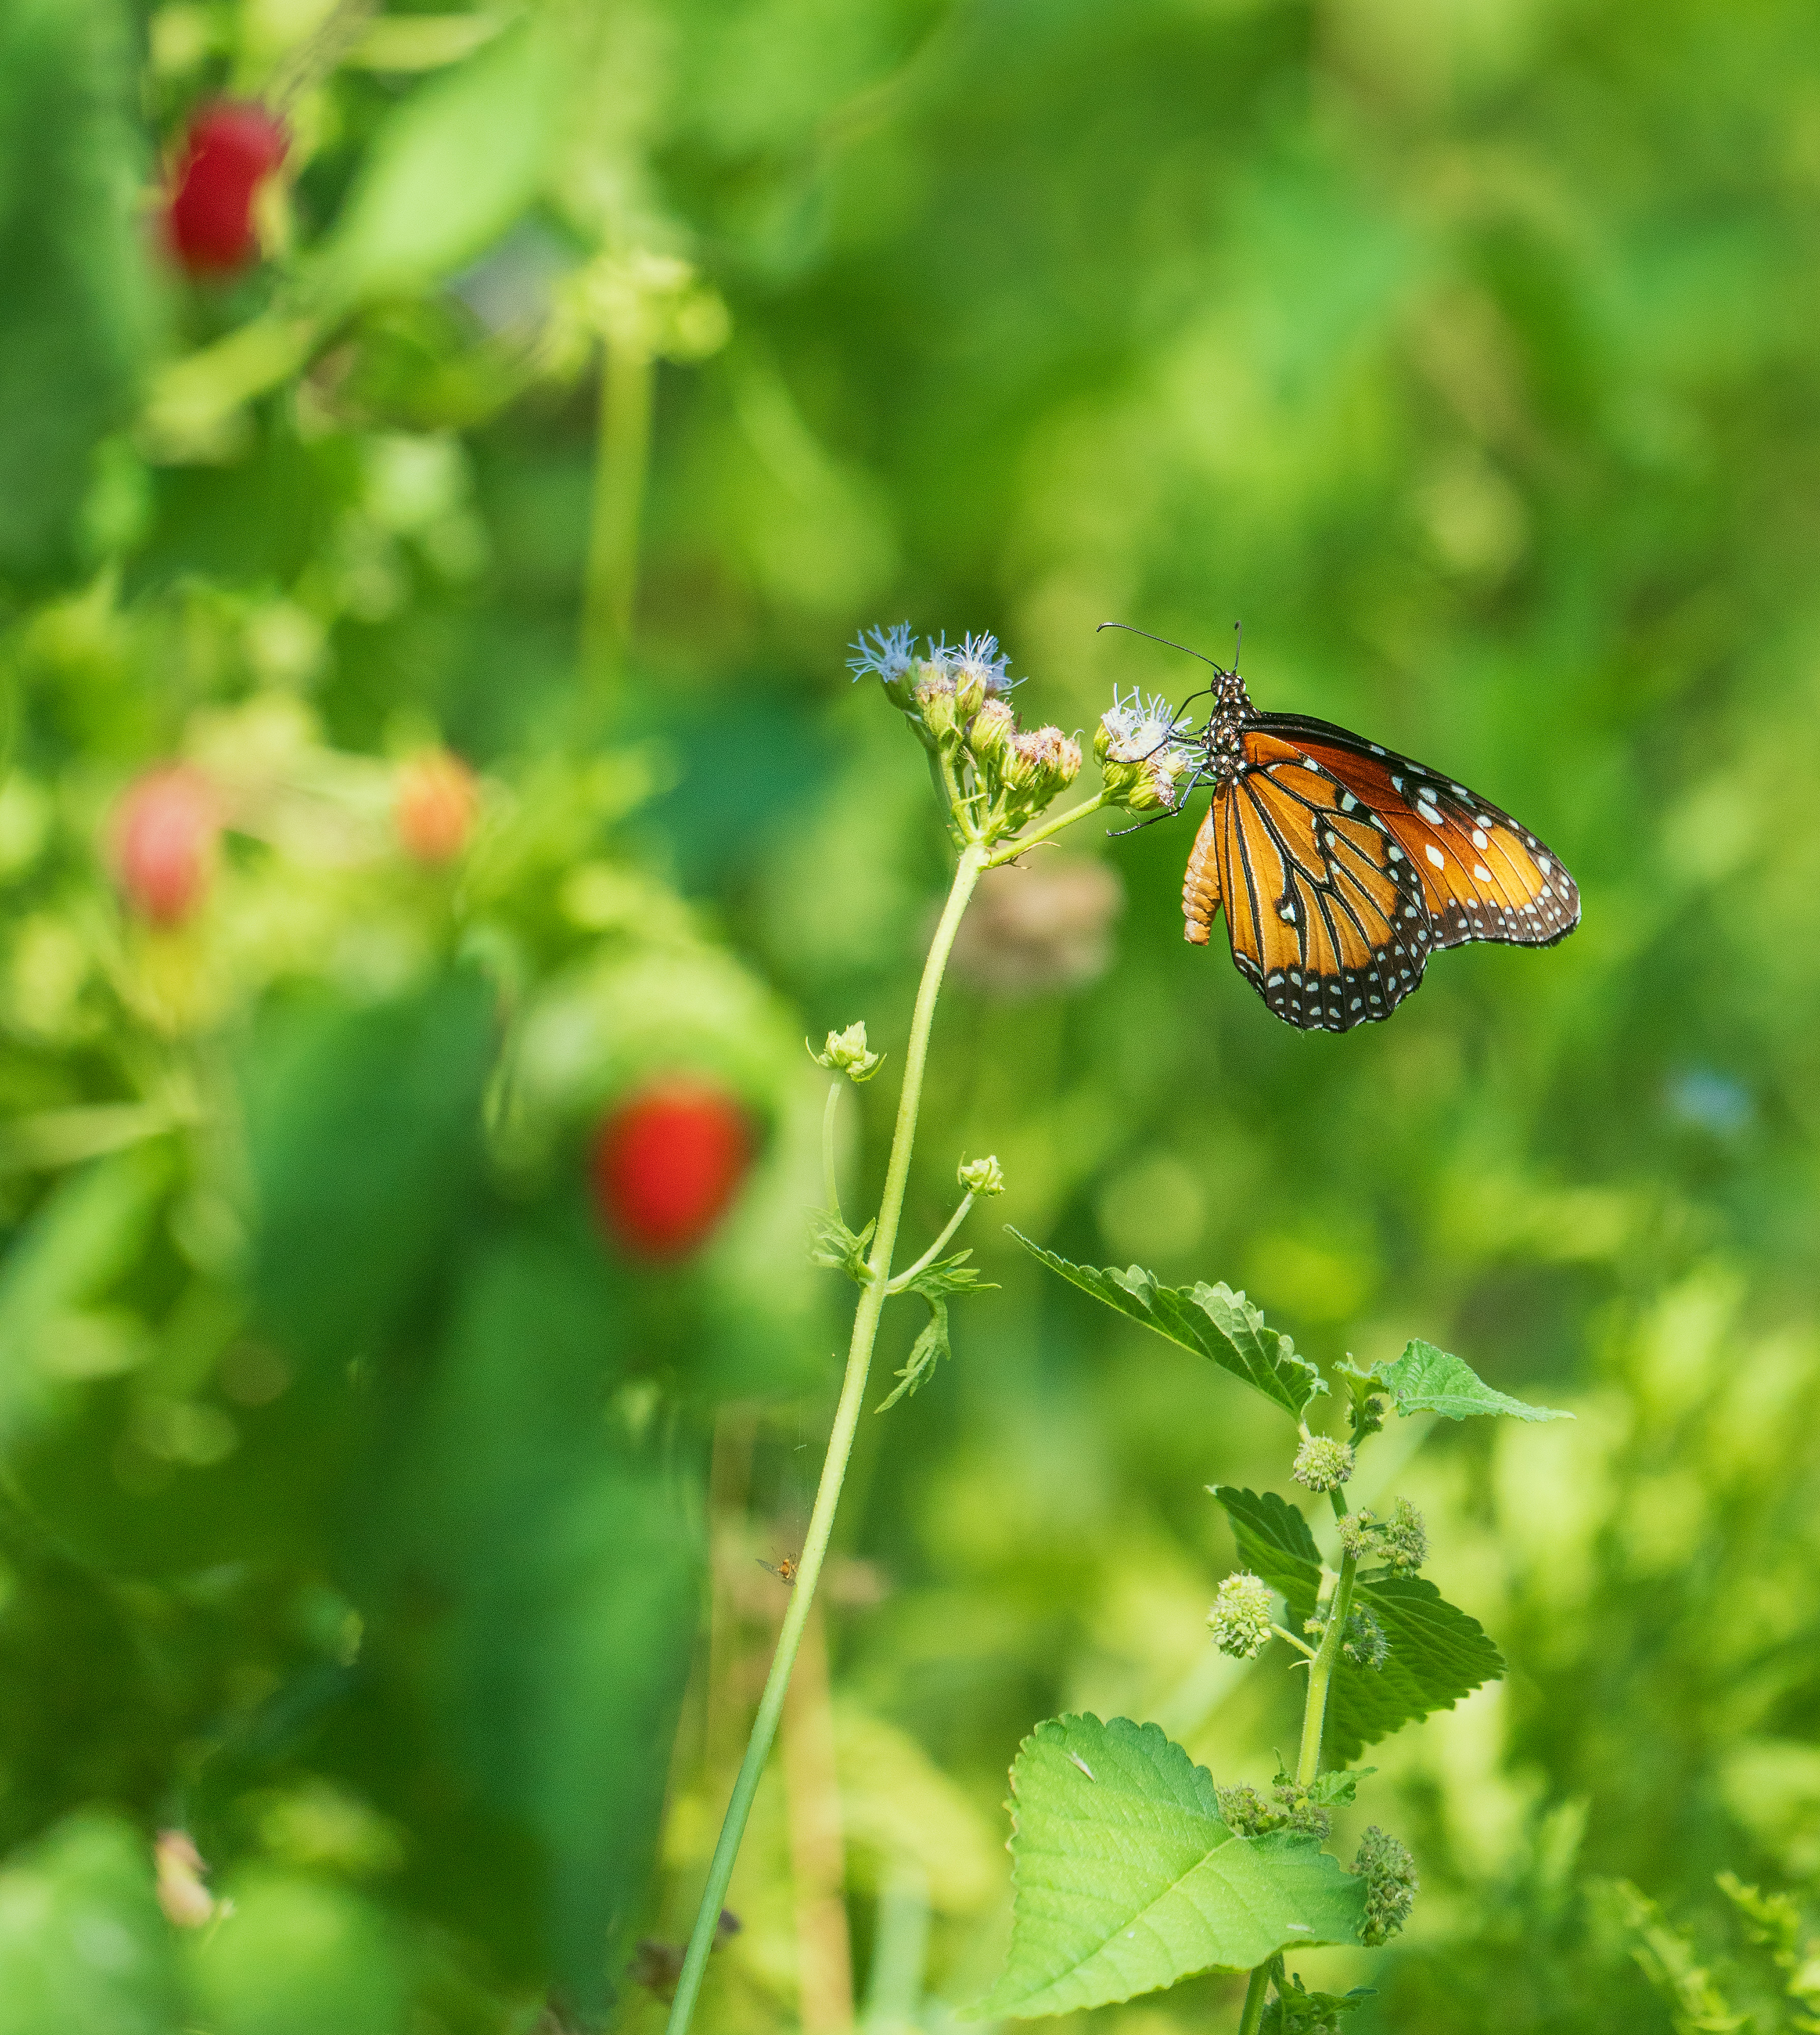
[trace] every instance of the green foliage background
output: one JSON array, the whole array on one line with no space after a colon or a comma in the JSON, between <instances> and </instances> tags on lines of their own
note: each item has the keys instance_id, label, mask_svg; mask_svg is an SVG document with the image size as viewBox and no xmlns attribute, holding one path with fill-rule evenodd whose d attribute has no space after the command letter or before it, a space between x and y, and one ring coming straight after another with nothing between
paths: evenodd
<instances>
[{"instance_id":1,"label":"green foliage background","mask_svg":"<svg viewBox=\"0 0 1820 2035\"><path fill-rule=\"evenodd\" d=\"M832 1386L838 1297L801 1258L819 1093L796 1041L860 1016L900 1052L943 847L915 749L844 647L858 624L997 630L1029 717L1090 727L1114 686L1191 687L1193 667L1132 638L1092 634L1118 617L1222 654L1235 616L1254 697L1344 720L1480 787L1553 842L1581 878L1583 928L1545 954L1448 955L1388 1025L1303 1037L1269 1019L1218 954L1187 949L1175 905L1187 823L1075 845L1117 872L1108 965L1037 932L1021 974L964 957L940 1023L912 1206L932 1234L962 1152L1004 1159L1006 1218L1070 1258L1243 1285L1303 1349L1393 1355L1412 1333L1575 1422L1399 1432L1438 1581L1492 1634L1508 1679L1388 1743L1359 1819L1401 1830L1425 1891L1408 1934L1384 1957L1310 1959L1310 1984L1378 1985L1359 2029L1641 2029L1811 2025L1719 1886L1729 1870L1803 1903L1820 1871L1819 1364L1812 1304L1820 1093L1820 28L1792 0L555 0L508 20L393 6L295 105L269 260L230 282L182 280L157 247L156 189L190 111L284 76L323 24L312 0L19 0L0 19L0 2031L546 2030L662 2010L624 1977L638 1939L685 1929L779 1598L753 1558L776 1559L805 1507ZM1020 1739L1062 1710L1153 1719L1223 1784L1266 1777L1297 1690L1269 1661L1242 1668L1207 1649L1201 1620L1232 1542L1206 1485L1280 1483L1280 1435L1209 1365L1119 1324L976 1221L980 1262L1000 1283L955 1311L957 1362L867 1431L829 1617L848 1917L874 2035L944 2027L991 1985L1004 1940L998 1803ZM621 1262L596 1233L581 1155L592 1125L643 1074L678 1064L730 1085L765 1130L763 1160L734 1217L673 1274ZM107 873L107 813L136 771L182 754L229 788L219 880L194 925L160 935L133 923ZM598 483L599 342L657 357L636 623L622 657L582 621ZM790 1789L767 1784L705 2023L799 2026ZM487 781L483 823L457 871L412 868L388 832L400 757L440 736ZM212 1931L170 1928L152 1900L149 1834L193 1832L235 1914ZM1221 2024L1227 1980L1070 2023L1128 2035ZM877 1180L893 1082L860 1093L853 1172Z\"/></svg>"}]
</instances>

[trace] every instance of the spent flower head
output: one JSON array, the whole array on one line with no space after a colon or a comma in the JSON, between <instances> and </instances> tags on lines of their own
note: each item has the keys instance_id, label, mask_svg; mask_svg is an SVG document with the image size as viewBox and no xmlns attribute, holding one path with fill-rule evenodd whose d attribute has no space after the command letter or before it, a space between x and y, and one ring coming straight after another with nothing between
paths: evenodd
<instances>
[{"instance_id":1,"label":"spent flower head","mask_svg":"<svg viewBox=\"0 0 1820 2035\"><path fill-rule=\"evenodd\" d=\"M1359 1939L1367 1946L1378 1947L1401 1931L1412 1909L1420 1885L1412 1853L1400 1840L1374 1825L1363 1833L1352 1871L1366 1881L1365 1917Z\"/></svg>"},{"instance_id":2,"label":"spent flower head","mask_svg":"<svg viewBox=\"0 0 1820 2035\"><path fill-rule=\"evenodd\" d=\"M994 1196L1004 1191L1006 1180L1000 1162L995 1154L974 1161L962 1161L957 1170L958 1183L969 1193L977 1196Z\"/></svg>"},{"instance_id":3,"label":"spent flower head","mask_svg":"<svg viewBox=\"0 0 1820 2035\"><path fill-rule=\"evenodd\" d=\"M1391 1566L1397 1569L1419 1570L1427 1557L1428 1544L1425 1522L1419 1509L1406 1499L1397 1499L1391 1520L1378 1529L1378 1540L1384 1557Z\"/></svg>"},{"instance_id":4,"label":"spent flower head","mask_svg":"<svg viewBox=\"0 0 1820 2035\"><path fill-rule=\"evenodd\" d=\"M1354 1472L1354 1450L1342 1439L1305 1432L1292 1465L1292 1476L1307 1488L1317 1492L1326 1492L1343 1486Z\"/></svg>"},{"instance_id":5,"label":"spent flower head","mask_svg":"<svg viewBox=\"0 0 1820 2035\"><path fill-rule=\"evenodd\" d=\"M1254 1658L1271 1637L1273 1595L1269 1585L1253 1573L1241 1571L1228 1576L1219 1585L1216 1601L1205 1620L1216 1647L1220 1652L1240 1658Z\"/></svg>"},{"instance_id":6,"label":"spent flower head","mask_svg":"<svg viewBox=\"0 0 1820 2035\"><path fill-rule=\"evenodd\" d=\"M829 1031L823 1051L811 1055L819 1064L837 1073L844 1073L855 1083L865 1082L876 1072L886 1056L868 1051L866 1025L860 1020L840 1032Z\"/></svg>"}]
</instances>

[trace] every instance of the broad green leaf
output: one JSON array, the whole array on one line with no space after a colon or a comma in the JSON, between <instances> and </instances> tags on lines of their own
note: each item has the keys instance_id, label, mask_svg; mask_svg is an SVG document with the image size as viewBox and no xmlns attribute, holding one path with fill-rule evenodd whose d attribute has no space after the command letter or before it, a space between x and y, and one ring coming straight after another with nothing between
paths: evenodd
<instances>
[{"instance_id":1,"label":"broad green leaf","mask_svg":"<svg viewBox=\"0 0 1820 2035\"><path fill-rule=\"evenodd\" d=\"M537 194L562 133L562 69L546 28L526 21L502 34L460 66L418 89L393 114L373 145L360 175L318 259L315 291L332 314L379 299L414 294L474 259L516 220Z\"/></svg>"},{"instance_id":2,"label":"broad green leaf","mask_svg":"<svg viewBox=\"0 0 1820 2035\"><path fill-rule=\"evenodd\" d=\"M1177 1288L1160 1285L1148 1270L1134 1265L1123 1271L1075 1265L1010 1228L1010 1234L1051 1270L1116 1311L1154 1330L1166 1338L1207 1358L1247 1383L1295 1418L1299 1417L1311 1399L1327 1389L1314 1365L1295 1353L1291 1337L1268 1328L1260 1311L1222 1283Z\"/></svg>"},{"instance_id":3,"label":"broad green leaf","mask_svg":"<svg viewBox=\"0 0 1820 2035\"><path fill-rule=\"evenodd\" d=\"M407 2016L406 1980L400 1948L382 1912L360 1893L317 1876L258 1866L225 1883L234 1910L224 1923L190 1946L193 1982L211 2035L308 2035L333 2029L336 2035L404 2035Z\"/></svg>"},{"instance_id":4,"label":"broad green leaf","mask_svg":"<svg viewBox=\"0 0 1820 2035\"><path fill-rule=\"evenodd\" d=\"M1382 1367L1377 1375L1393 1396L1400 1413L1405 1416L1428 1410L1456 1421L1475 1415L1503 1415L1534 1423L1574 1416L1564 1411L1531 1405L1487 1386L1463 1360L1420 1339L1413 1339L1399 1358Z\"/></svg>"},{"instance_id":5,"label":"broad green leaf","mask_svg":"<svg viewBox=\"0 0 1820 2035\"><path fill-rule=\"evenodd\" d=\"M156 1905L149 1844L131 1826L111 1816L84 1814L63 1822L0 1869L0 2035L175 2035L181 2025L170 1930Z\"/></svg>"},{"instance_id":6,"label":"broad green leaf","mask_svg":"<svg viewBox=\"0 0 1820 2035\"><path fill-rule=\"evenodd\" d=\"M1376 1616L1389 1644L1389 1657L1378 1670L1359 1668L1342 1660L1336 1668L1329 1704L1324 1753L1331 1762L1349 1762L1361 1749L1435 1710L1451 1708L1463 1695L1502 1674L1505 1663L1477 1621L1442 1598L1432 1584L1418 1577L1387 1577L1357 1583L1353 1602ZM1242 1561L1285 1597L1292 1627L1314 1614L1322 1568L1312 1535L1299 1513L1276 1494L1221 1487L1213 1491L1228 1514Z\"/></svg>"},{"instance_id":7,"label":"broad green leaf","mask_svg":"<svg viewBox=\"0 0 1820 2035\"><path fill-rule=\"evenodd\" d=\"M1358 1941L1365 1888L1311 1838L1282 1834L1238 1838L1220 1819L1212 1777L1156 1725L1081 1714L1045 1721L1024 1743L1012 1773L1013 1934L1006 1970L990 1996L970 2011L972 2017L1051 2015L1128 1999L1205 1970L1247 1969L1287 1948Z\"/></svg>"}]
</instances>

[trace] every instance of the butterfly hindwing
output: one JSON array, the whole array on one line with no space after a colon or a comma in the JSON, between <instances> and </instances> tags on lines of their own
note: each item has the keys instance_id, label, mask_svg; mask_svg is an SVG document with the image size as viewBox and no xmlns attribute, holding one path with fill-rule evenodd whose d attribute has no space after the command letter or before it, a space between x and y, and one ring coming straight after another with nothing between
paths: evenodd
<instances>
[{"instance_id":1,"label":"butterfly hindwing","mask_svg":"<svg viewBox=\"0 0 1820 2035\"><path fill-rule=\"evenodd\" d=\"M1450 946L1478 941L1540 946L1562 939L1579 923L1580 901L1576 884L1546 844L1510 816L1458 782L1328 723L1297 715L1266 715L1246 731L1245 743L1286 742L1336 780L1376 817L1416 872L1433 927L1435 945Z\"/></svg>"},{"instance_id":2,"label":"butterfly hindwing","mask_svg":"<svg viewBox=\"0 0 1820 2035\"><path fill-rule=\"evenodd\" d=\"M1338 777L1292 743L1247 731L1247 768L1219 788L1195 846L1195 857L1213 861L1220 897L1210 902L1192 857L1184 900L1190 940L1210 918L1213 902L1224 901L1235 962L1276 1014L1300 1028L1341 1030L1384 1018L1417 985L1435 939L1420 882L1387 829Z\"/></svg>"}]
</instances>

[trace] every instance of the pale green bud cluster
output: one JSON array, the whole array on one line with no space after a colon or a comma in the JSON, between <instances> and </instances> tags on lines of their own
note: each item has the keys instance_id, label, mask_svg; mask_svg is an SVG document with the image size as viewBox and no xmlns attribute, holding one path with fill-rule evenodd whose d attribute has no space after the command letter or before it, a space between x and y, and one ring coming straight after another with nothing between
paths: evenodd
<instances>
[{"instance_id":1,"label":"pale green bud cluster","mask_svg":"<svg viewBox=\"0 0 1820 2035\"><path fill-rule=\"evenodd\" d=\"M1373 1825L1363 1833L1352 1871L1366 1880L1365 1917L1359 1939L1367 1946L1378 1947L1403 1930L1420 1887L1413 1857L1407 1847L1398 1839Z\"/></svg>"},{"instance_id":2,"label":"pale green bud cluster","mask_svg":"<svg viewBox=\"0 0 1820 2035\"><path fill-rule=\"evenodd\" d=\"M1428 1541L1422 1513L1407 1499L1398 1499L1389 1521L1380 1522L1366 1508L1344 1516L1338 1523L1338 1535L1341 1548L1356 1561L1380 1559L1395 1570L1418 1570L1427 1557Z\"/></svg>"},{"instance_id":3,"label":"pale green bud cluster","mask_svg":"<svg viewBox=\"0 0 1820 2035\"><path fill-rule=\"evenodd\" d=\"M989 1156L974 1161L962 1161L957 1171L959 1184L968 1192L976 1196L994 1196L1004 1191L1006 1185L1004 1172L996 1156Z\"/></svg>"},{"instance_id":4,"label":"pale green bud cluster","mask_svg":"<svg viewBox=\"0 0 1820 2035\"><path fill-rule=\"evenodd\" d=\"M1378 1621L1372 1613L1363 1607L1355 1607L1348 1615L1341 1649L1343 1658L1353 1665L1373 1670L1381 1669L1389 1655L1389 1642ZM1303 1631L1318 1646L1327 1629L1328 1619L1318 1613L1304 1622Z\"/></svg>"},{"instance_id":5,"label":"pale green bud cluster","mask_svg":"<svg viewBox=\"0 0 1820 2035\"><path fill-rule=\"evenodd\" d=\"M841 1032L829 1031L823 1052L811 1055L817 1063L834 1072L844 1073L856 1084L869 1080L882 1064L885 1056L868 1051L866 1025L863 1021L856 1022Z\"/></svg>"},{"instance_id":6,"label":"pale green bud cluster","mask_svg":"<svg viewBox=\"0 0 1820 2035\"><path fill-rule=\"evenodd\" d=\"M1311 1791L1287 1775L1280 1774L1272 1789L1274 1803L1266 1801L1256 1789L1244 1782L1215 1790L1220 1820L1238 1837L1256 1837L1284 1829L1324 1839L1330 1830L1331 1818L1326 1807L1314 1798Z\"/></svg>"},{"instance_id":7,"label":"pale green bud cluster","mask_svg":"<svg viewBox=\"0 0 1820 2035\"><path fill-rule=\"evenodd\" d=\"M1238 1658L1254 1658L1271 1637L1273 1597L1269 1585L1256 1575L1243 1570L1228 1576L1219 1586L1215 1603L1207 1616L1207 1623L1216 1646L1223 1653Z\"/></svg>"},{"instance_id":8,"label":"pale green bud cluster","mask_svg":"<svg viewBox=\"0 0 1820 2035\"><path fill-rule=\"evenodd\" d=\"M1326 1492L1342 1487L1352 1475L1355 1466L1354 1450L1349 1444L1337 1438L1310 1434L1306 1431L1291 1468L1295 1480L1312 1491Z\"/></svg>"}]
</instances>

